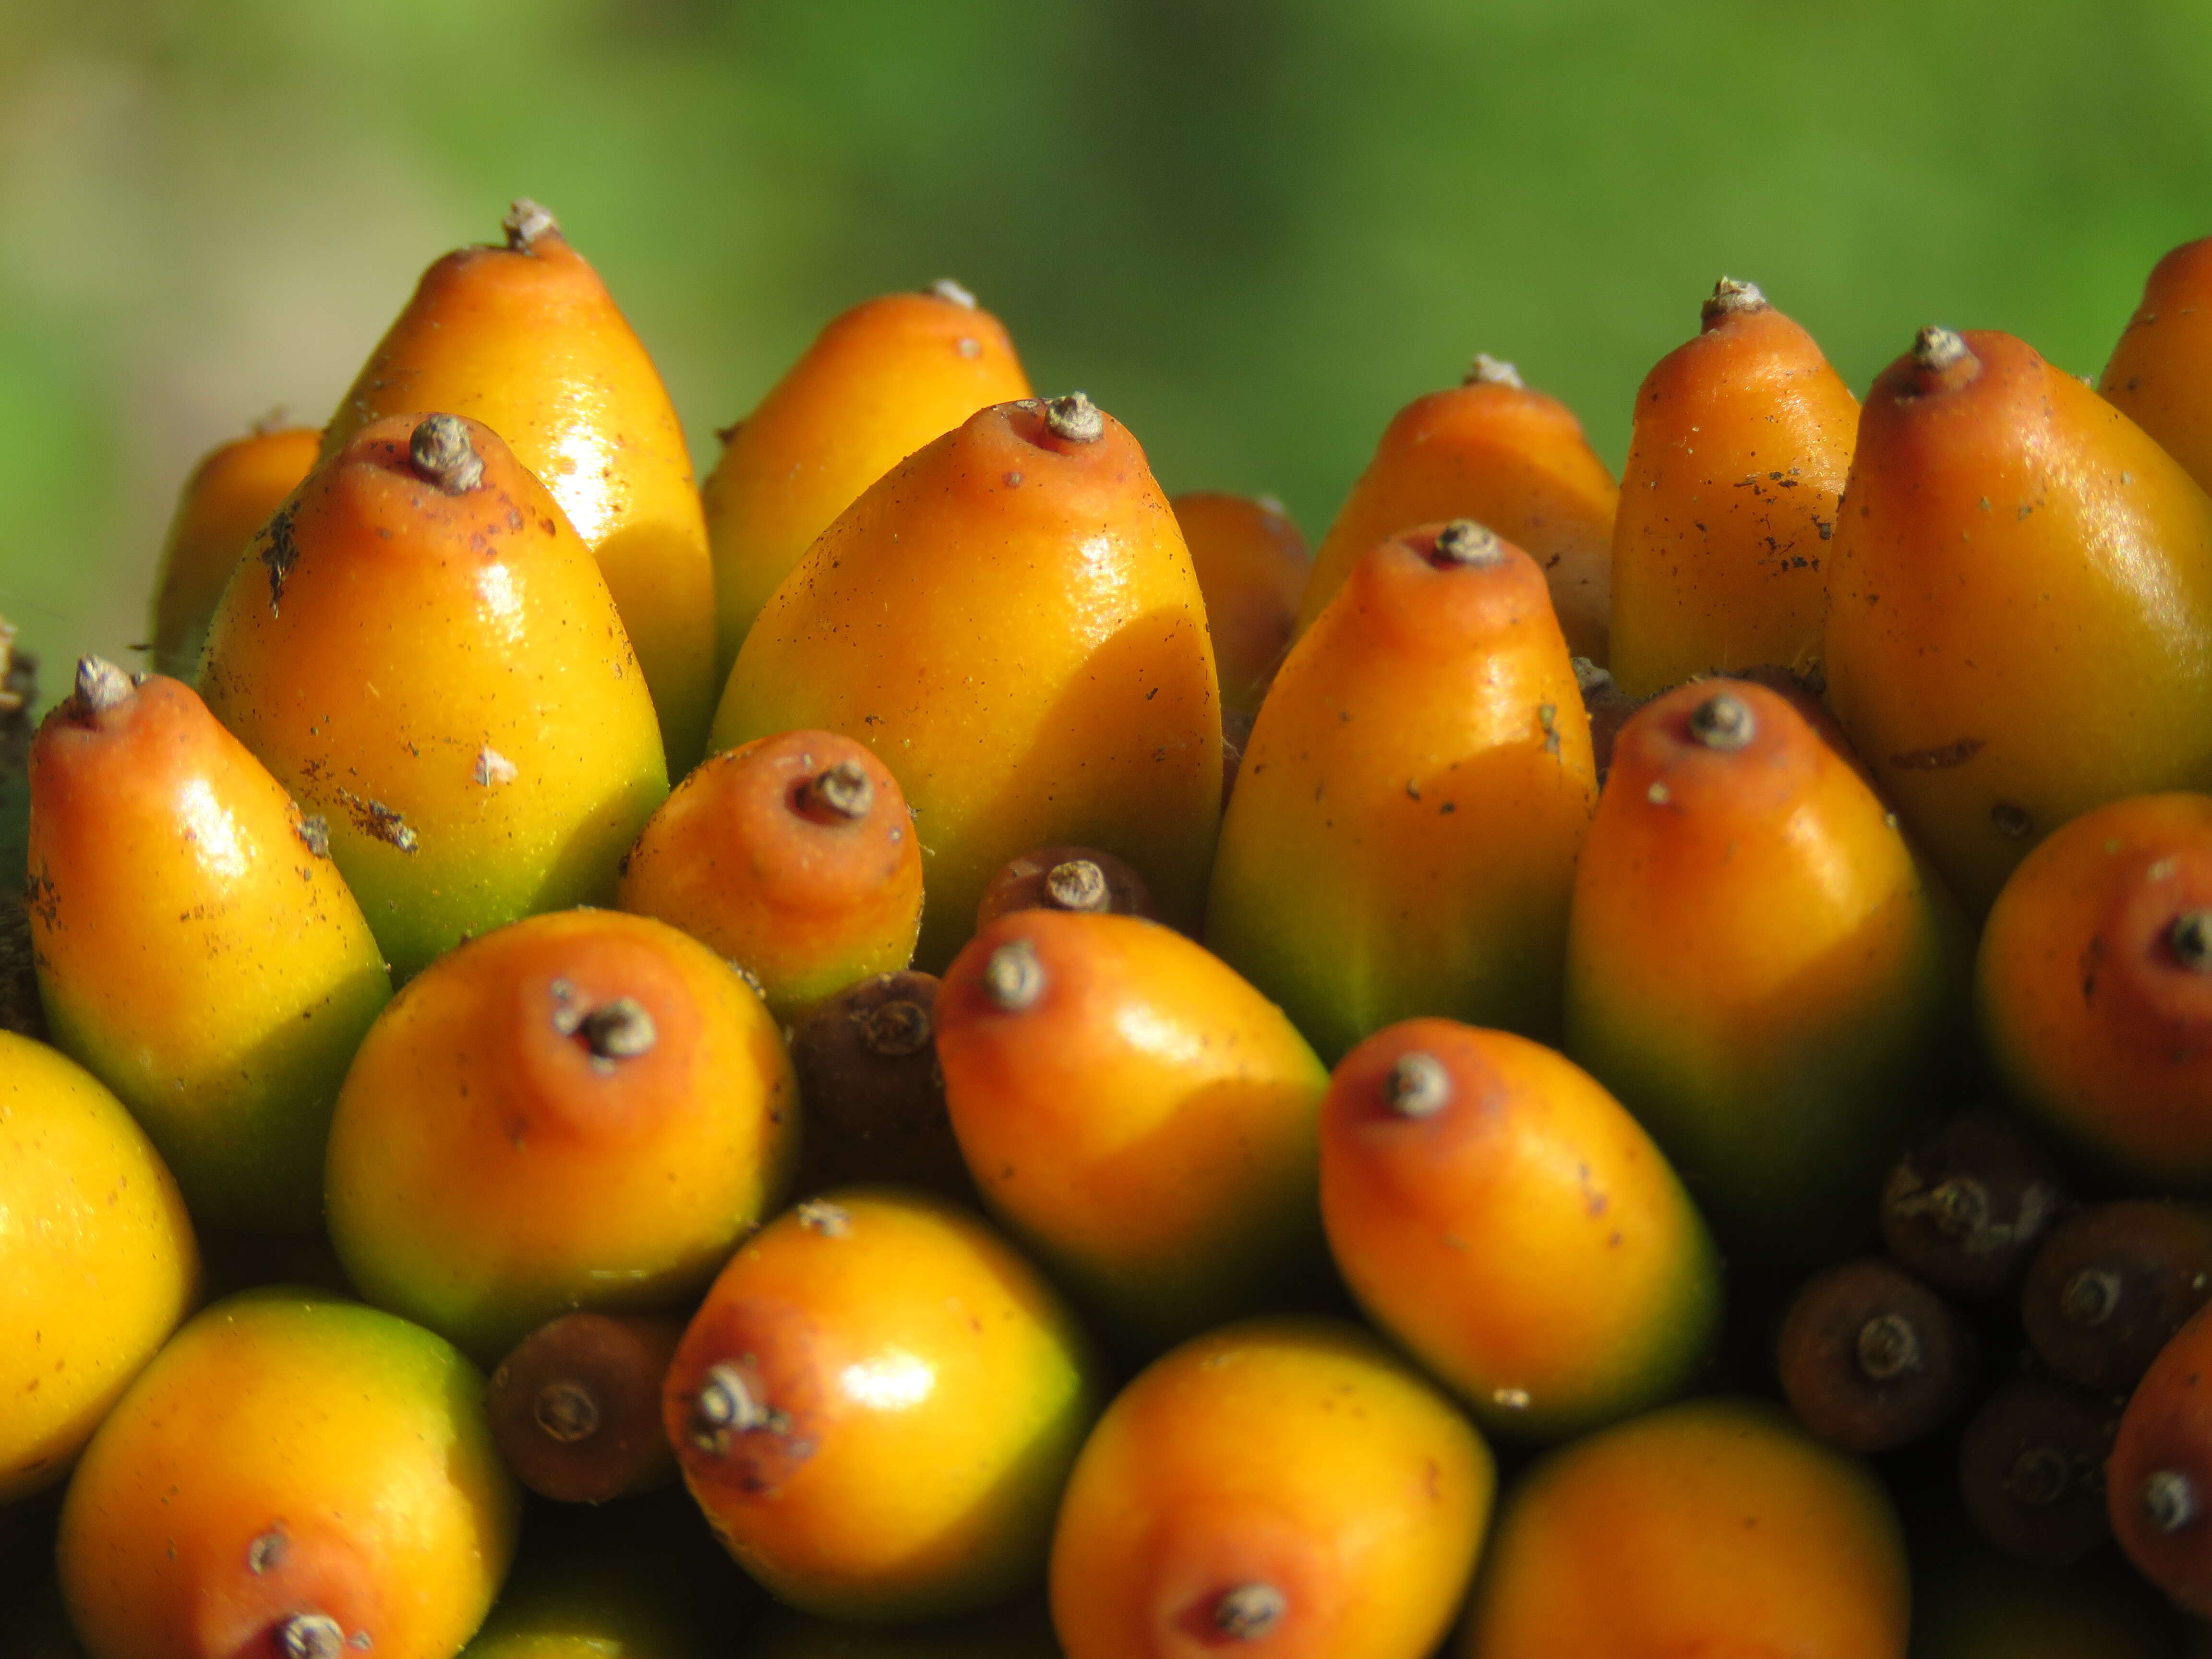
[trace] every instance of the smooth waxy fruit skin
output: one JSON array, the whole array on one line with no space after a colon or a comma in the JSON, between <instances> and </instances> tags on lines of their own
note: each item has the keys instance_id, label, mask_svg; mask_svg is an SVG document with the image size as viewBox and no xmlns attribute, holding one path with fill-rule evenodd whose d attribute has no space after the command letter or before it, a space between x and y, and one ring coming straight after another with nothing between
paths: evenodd
<instances>
[{"instance_id":1,"label":"smooth waxy fruit skin","mask_svg":"<svg viewBox=\"0 0 2212 1659\"><path fill-rule=\"evenodd\" d=\"M231 574L255 535L307 475L320 453L322 433L311 428L258 428L252 434L219 447L202 460L185 485L164 547L151 610L150 665L155 672L189 681L197 672L210 621Z\"/></svg>"},{"instance_id":2,"label":"smooth waxy fruit skin","mask_svg":"<svg viewBox=\"0 0 2212 1659\"><path fill-rule=\"evenodd\" d=\"M1772 664L1804 671L1820 658L1826 595L1825 563L1856 433L1858 404L1805 329L1767 303L1726 304L1726 282L1701 334L1660 361L1640 386L1612 548L1611 670L1624 691L1644 697L1696 675Z\"/></svg>"},{"instance_id":3,"label":"smooth waxy fruit skin","mask_svg":"<svg viewBox=\"0 0 2212 1659\"><path fill-rule=\"evenodd\" d=\"M916 814L929 896L915 965L939 972L963 942L990 875L1013 855L1045 844L1097 845L1127 859L1144 876L1168 921L1195 925L1218 829L1221 775L1220 713L1201 594L1172 515L1133 437L1083 399L995 405L929 444L871 488L813 546L762 611L733 666L712 734L717 750L782 730L822 727L864 741L894 773Z\"/></svg>"},{"instance_id":4,"label":"smooth waxy fruit skin","mask_svg":"<svg viewBox=\"0 0 2212 1659\"><path fill-rule=\"evenodd\" d=\"M596 273L535 204L516 203L506 246L465 246L434 263L339 405L324 436L326 459L379 420L409 411L445 410L471 418L496 431L547 489L596 560L650 689L671 769L680 775L700 757L718 684L714 672L713 568L688 450L674 408L648 356Z\"/></svg>"},{"instance_id":5,"label":"smooth waxy fruit skin","mask_svg":"<svg viewBox=\"0 0 2212 1659\"><path fill-rule=\"evenodd\" d=\"M1357 1047L1336 1068L1321 1118L1321 1203L1333 1253L1346 1282L1372 1317L1466 1401L1486 1430L1514 1438L1554 1441L1647 1408L1678 1391L1710 1351L1723 1315L1720 1263L1703 1222L1660 1152L1617 1101L1562 1055L1512 1034L1423 1018L1389 1027Z\"/></svg>"},{"instance_id":6,"label":"smooth waxy fruit skin","mask_svg":"<svg viewBox=\"0 0 2212 1659\"><path fill-rule=\"evenodd\" d=\"M151 1143L112 1094L73 1061L29 1038L0 1030L0 1505L9 1504L59 1480L128 1383L185 1316L197 1297L200 1258L180 1194Z\"/></svg>"},{"instance_id":7,"label":"smooth waxy fruit skin","mask_svg":"<svg viewBox=\"0 0 2212 1659\"><path fill-rule=\"evenodd\" d=\"M1392 1021L1431 1013L1556 1038L1561 965L1576 860L1598 794L1582 696L1540 574L1528 556L1468 526L1486 556L1470 563L1446 556L1456 528L1429 526L1395 537L1368 553L1282 666L1252 734L1224 823L1208 902L1205 940L1286 1011L1328 1060Z\"/></svg>"},{"instance_id":8,"label":"smooth waxy fruit skin","mask_svg":"<svg viewBox=\"0 0 2212 1659\"><path fill-rule=\"evenodd\" d=\"M1504 379L1484 379L1479 368L1465 385L1419 398L1395 416L1317 550L1299 609L1297 632L1310 629L1361 558L1383 540L1414 526L1459 518L1473 519L1529 554L1542 568L1570 650L1601 664L1607 659L1610 549L1619 490L1609 470L1590 448L1576 416L1559 401Z\"/></svg>"},{"instance_id":9,"label":"smooth waxy fruit skin","mask_svg":"<svg viewBox=\"0 0 2212 1659\"><path fill-rule=\"evenodd\" d=\"M2162 1350L2138 1384L2122 1414L2106 1470L2106 1493L2112 1533L2134 1565L2183 1608L2200 1619L2212 1618L2212 1318L2201 1310Z\"/></svg>"},{"instance_id":10,"label":"smooth waxy fruit skin","mask_svg":"<svg viewBox=\"0 0 2212 1659\"><path fill-rule=\"evenodd\" d=\"M666 792L666 772L649 696L605 580L553 500L486 426L458 422L483 471L477 484L450 494L415 463L410 446L426 422L406 416L370 424L323 464L256 541L218 609L199 687L210 707L309 811L326 819L331 851L401 980L461 939L532 913L611 898L618 860Z\"/></svg>"},{"instance_id":11,"label":"smooth waxy fruit skin","mask_svg":"<svg viewBox=\"0 0 2212 1659\"><path fill-rule=\"evenodd\" d=\"M2212 412L2202 391L2212 372L2212 237L2179 246L2162 258L2149 275L2141 302L2127 325L2097 383L2102 396L2136 422L2203 487L2212 491Z\"/></svg>"},{"instance_id":12,"label":"smooth waxy fruit skin","mask_svg":"<svg viewBox=\"0 0 2212 1659\"><path fill-rule=\"evenodd\" d=\"M1966 969L1955 921L1878 798L1781 697L1748 682L1711 679L1681 687L1644 707L1623 731L1576 877L1566 966L1566 1048L1650 1129L1720 1230L1795 1260L1820 1259L1840 1235L1854 1236L1872 1220L1880 1170L1891 1159L1935 1048L1959 1018ZM1743 724L1703 727L1732 705Z\"/></svg>"},{"instance_id":13,"label":"smooth waxy fruit skin","mask_svg":"<svg viewBox=\"0 0 2212 1659\"><path fill-rule=\"evenodd\" d=\"M1180 1659L1243 1644L1288 1659L1420 1659L1442 1638L1481 1551L1494 1487L1493 1462L1480 1435L1433 1388L1365 1332L1329 1320L1277 1318L1244 1322L1198 1338L1156 1361L1116 1397L1085 1446L1063 1501L1052 1548L1053 1618L1068 1659Z\"/></svg>"},{"instance_id":14,"label":"smooth waxy fruit skin","mask_svg":"<svg viewBox=\"0 0 2212 1659\"><path fill-rule=\"evenodd\" d=\"M869 487L916 451L986 407L1030 397L1033 392L1002 324L954 285L942 284L928 291L887 295L862 303L838 316L744 420L734 428L702 490L714 559L718 627L717 679L726 675L755 618L813 542Z\"/></svg>"},{"instance_id":15,"label":"smooth waxy fruit skin","mask_svg":"<svg viewBox=\"0 0 2212 1659\"><path fill-rule=\"evenodd\" d=\"M385 1312L295 1291L274 1289L237 1296L199 1313L137 1380L88 1447L62 1511L58 1557L64 1595L90 1659L260 1659L281 1652L279 1629L303 1614L333 1621L349 1646L391 1659L452 1659L483 1618L514 1554L519 1494L497 1457L482 1409L483 1376L445 1341Z\"/></svg>"},{"instance_id":16,"label":"smooth waxy fruit skin","mask_svg":"<svg viewBox=\"0 0 2212 1659\"><path fill-rule=\"evenodd\" d=\"M1169 928L1127 916L1034 910L1007 915L981 931L948 970L936 1007L937 1047L954 1132L986 1206L1121 1335L1154 1350L1231 1316L1291 1304L1325 1271L1316 1198L1316 1121L1328 1073L1282 1012L1218 959Z\"/></svg>"},{"instance_id":17,"label":"smooth waxy fruit skin","mask_svg":"<svg viewBox=\"0 0 2212 1659\"><path fill-rule=\"evenodd\" d=\"M2057 825L2115 799L2162 790L2212 788L2212 750L2202 736L2212 720L2212 500L2132 421L2014 337L1990 331L1942 337L1893 362L1870 390L1828 567L1831 598L1825 647L1831 703L1875 781L1961 900L1982 914L2021 859Z\"/></svg>"},{"instance_id":18,"label":"smooth waxy fruit skin","mask_svg":"<svg viewBox=\"0 0 2212 1659\"><path fill-rule=\"evenodd\" d=\"M1083 1335L1047 1281L979 1218L943 1200L893 1188L838 1188L782 1215L742 1246L719 1277L682 1341L665 1388L664 1422L693 1496L731 1554L784 1602L823 1617L870 1623L915 1621L973 1612L1008 1600L1041 1578L1054 1507L1099 1400Z\"/></svg>"},{"instance_id":19,"label":"smooth waxy fruit skin","mask_svg":"<svg viewBox=\"0 0 2212 1659\"><path fill-rule=\"evenodd\" d=\"M1524 1474L1502 1505L1460 1653L1466 1659L1667 1659L1693 1653L1719 1659L1902 1659L1906 1642L1908 1588L1899 1522L1882 1485L1858 1462L1817 1444L1765 1402L1712 1398L1674 1405L1601 1431L1552 1454Z\"/></svg>"},{"instance_id":20,"label":"smooth waxy fruit skin","mask_svg":"<svg viewBox=\"0 0 2212 1659\"><path fill-rule=\"evenodd\" d=\"M527 919L448 955L400 993L369 1033L344 1084L331 1131L327 1184L331 1236L349 1276L368 1299L428 1325L489 1364L546 1319L575 1308L635 1312L679 1306L705 1286L736 1243L782 1194L796 1142L797 1097L781 1038L755 993L711 951L662 923L617 912L582 910Z\"/></svg>"},{"instance_id":21,"label":"smooth waxy fruit skin","mask_svg":"<svg viewBox=\"0 0 2212 1659\"><path fill-rule=\"evenodd\" d=\"M866 746L831 732L779 733L711 757L681 783L645 826L623 864L617 898L621 908L668 921L749 970L780 1024L802 1024L823 1000L860 979L905 969L914 951L924 899L921 859L914 824L895 777Z\"/></svg>"},{"instance_id":22,"label":"smooth waxy fruit skin","mask_svg":"<svg viewBox=\"0 0 2212 1659\"><path fill-rule=\"evenodd\" d=\"M1991 909L1977 960L1976 999L1984 1045L2016 1099L2100 1162L2158 1187L2212 1187L2212 1130L2203 1104L2212 1095L2212 975L2203 945L2190 951L2189 919L2212 910L2212 795L2174 793L2118 800L2063 826L2024 860Z\"/></svg>"},{"instance_id":23,"label":"smooth waxy fruit skin","mask_svg":"<svg viewBox=\"0 0 2212 1659\"><path fill-rule=\"evenodd\" d=\"M1277 501L1223 492L1199 491L1178 495L1170 502L1204 595L1225 715L1255 715L1289 642L1310 566L1305 539Z\"/></svg>"},{"instance_id":24,"label":"smooth waxy fruit skin","mask_svg":"<svg viewBox=\"0 0 2212 1659\"><path fill-rule=\"evenodd\" d=\"M321 1218L322 1168L330 1113L355 1048L392 994L389 975L360 906L283 788L185 685L158 675L133 688L110 667L117 702L97 708L76 694L51 712L33 749L32 927L41 995L55 1042L112 1087L149 1131L202 1220L255 1228L312 1230Z\"/></svg>"}]
</instances>

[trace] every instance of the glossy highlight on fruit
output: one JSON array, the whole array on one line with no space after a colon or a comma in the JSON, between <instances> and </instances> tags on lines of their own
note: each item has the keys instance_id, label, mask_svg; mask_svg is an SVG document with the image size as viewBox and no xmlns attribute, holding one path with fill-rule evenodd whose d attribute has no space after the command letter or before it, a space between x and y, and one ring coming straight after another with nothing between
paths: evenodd
<instances>
[{"instance_id":1,"label":"glossy highlight on fruit","mask_svg":"<svg viewBox=\"0 0 2212 1659\"><path fill-rule=\"evenodd\" d=\"M1463 520L1408 530L1366 554L1283 665L1248 744L1216 855L1204 936L1209 945L1285 1009L1325 1059L1334 1060L1363 1036L1398 1019L1438 1014L1551 1039L1559 1035L1560 972L1576 860L1597 799L1594 759L1576 674L1534 562L1480 526Z\"/></svg>"},{"instance_id":2,"label":"glossy highlight on fruit","mask_svg":"<svg viewBox=\"0 0 2212 1659\"><path fill-rule=\"evenodd\" d=\"M1826 586L1824 567L1855 441L1859 406L1807 331L1770 303L1754 285L1723 277L1703 308L1703 331L1656 365L1640 386L1612 548L1610 672L1628 694L1646 697L1694 676L1772 665L1804 672L1820 659Z\"/></svg>"},{"instance_id":3,"label":"glossy highlight on fruit","mask_svg":"<svg viewBox=\"0 0 2212 1659\"><path fill-rule=\"evenodd\" d=\"M58 1556L72 1621L91 1659L320 1659L360 1650L410 1659L451 1659L482 1620L507 1569L516 1540L517 1493L494 1448L481 1403L483 1376L445 1341L391 1315L335 1299L276 1288L231 1297L199 1313L138 1378L89 1447L64 1503Z\"/></svg>"},{"instance_id":4,"label":"glossy highlight on fruit","mask_svg":"<svg viewBox=\"0 0 2212 1659\"><path fill-rule=\"evenodd\" d=\"M1612 534L1619 491L1610 471L1589 446L1579 422L1565 404L1525 386L1514 365L1479 355L1462 386L1418 398L1395 416L1317 550L1297 618L1299 634L1311 627L1361 558L1384 540L1419 526L1463 518L1479 522L1530 555L1541 568L1569 649L1601 665L1607 660Z\"/></svg>"},{"instance_id":5,"label":"glossy highlight on fruit","mask_svg":"<svg viewBox=\"0 0 2212 1659\"><path fill-rule=\"evenodd\" d=\"M133 680L100 658L80 663L74 690L46 720L32 750L31 922L41 996L55 1041L118 1092L150 1133L202 1220L264 1230L313 1230L321 1219L323 1159L330 1115L355 1048L391 995L390 979L368 921L327 852L327 828L303 815L279 782L216 720L190 687L160 675Z\"/></svg>"},{"instance_id":6,"label":"glossy highlight on fruit","mask_svg":"<svg viewBox=\"0 0 2212 1659\"><path fill-rule=\"evenodd\" d=\"M1115 1398L1083 1449L1062 1504L1052 1548L1052 1614L1068 1659L1186 1659L1243 1646L1288 1659L1422 1659L1443 1637L1482 1549L1494 1486L1493 1460L1479 1434L1439 1393L1368 1334L1331 1320L1272 1318L1237 1323L1198 1338L1154 1362Z\"/></svg>"},{"instance_id":7,"label":"glossy highlight on fruit","mask_svg":"<svg viewBox=\"0 0 2212 1659\"><path fill-rule=\"evenodd\" d=\"M911 454L987 406L1030 398L1033 392L1003 325L958 283L945 280L921 291L886 295L855 306L834 319L747 417L728 430L720 459L701 488L714 559L718 627L717 676L725 677L755 618L809 547L867 489Z\"/></svg>"},{"instance_id":8,"label":"glossy highlight on fruit","mask_svg":"<svg viewBox=\"0 0 2212 1659\"><path fill-rule=\"evenodd\" d=\"M2149 792L2212 787L2212 751L2201 735L2212 721L2212 499L2143 431L2106 401L2008 334L1929 328L1875 380L1864 410L1844 507L1831 549L1826 653L1831 704L1883 792L1965 904L1980 915L2029 849L2063 823L2112 800Z\"/></svg>"},{"instance_id":9,"label":"glossy highlight on fruit","mask_svg":"<svg viewBox=\"0 0 2212 1659\"><path fill-rule=\"evenodd\" d=\"M1033 910L1006 915L979 933L948 970L936 1010L937 1045L953 1127L985 1205L1121 1336L1152 1352L1233 1316L1295 1304L1322 1275L1324 1257L1316 1194L1316 1119L1328 1079L1317 1058L1279 1010L1219 959L1164 926L1121 915Z\"/></svg>"},{"instance_id":10,"label":"glossy highlight on fruit","mask_svg":"<svg viewBox=\"0 0 2212 1659\"><path fill-rule=\"evenodd\" d=\"M1008 858L1043 844L1098 845L1139 869L1170 923L1195 925L1218 823L1221 781L1220 713L1200 592L1174 519L1133 435L1080 395L988 408L923 448L871 487L818 540L770 599L738 653L717 714L712 741L720 750L778 731L824 727L867 744L897 778L915 815L929 896L915 965L938 972L966 939L986 882Z\"/></svg>"},{"instance_id":11,"label":"glossy highlight on fruit","mask_svg":"<svg viewBox=\"0 0 2212 1659\"><path fill-rule=\"evenodd\" d=\"M324 458L334 457L371 424L404 413L441 410L477 420L499 434L544 485L595 559L650 690L670 768L679 775L699 759L718 684L714 671L713 568L688 449L672 404L649 357L599 276L539 204L518 199L504 221L504 244L463 247L434 263L341 403L325 434Z\"/></svg>"},{"instance_id":12,"label":"glossy highlight on fruit","mask_svg":"<svg viewBox=\"0 0 2212 1659\"><path fill-rule=\"evenodd\" d=\"M10 1334L0 1347L0 1505L10 1504L60 1480L125 1388L184 1318L198 1295L200 1256L183 1200L154 1146L119 1102L88 1073L42 1043L0 1030L0 1329Z\"/></svg>"},{"instance_id":13,"label":"glossy highlight on fruit","mask_svg":"<svg viewBox=\"0 0 2212 1659\"><path fill-rule=\"evenodd\" d=\"M977 1218L942 1200L892 1188L849 1188L811 1199L769 1224L732 1257L688 1328L665 1383L663 1419L692 1494L732 1555L782 1601L820 1616L866 1623L909 1622L971 1613L1008 1601L1040 1581L1054 1507L1099 1398L1084 1337L1047 1281Z\"/></svg>"},{"instance_id":14,"label":"glossy highlight on fruit","mask_svg":"<svg viewBox=\"0 0 2212 1659\"><path fill-rule=\"evenodd\" d=\"M1465 1401L1487 1431L1514 1439L1558 1440L1643 1410L1680 1391L1714 1343L1722 1315L1720 1264L1703 1222L1664 1158L1636 1121L1590 1078L1555 1052L1509 1033L1421 1018L1391 1026L1359 1044L1336 1068L1321 1119L1321 1206L1334 1256L1348 1285L1371 1317Z\"/></svg>"},{"instance_id":15,"label":"glossy highlight on fruit","mask_svg":"<svg viewBox=\"0 0 2212 1659\"><path fill-rule=\"evenodd\" d=\"M331 1236L351 1279L368 1300L423 1322L489 1364L546 1319L575 1308L621 1313L678 1308L704 1288L737 1243L783 1194L797 1132L797 1101L783 1041L755 992L712 951L659 922L614 911L577 910L526 919L452 952L405 988L369 1033L346 1080L331 1127L327 1185Z\"/></svg>"},{"instance_id":16,"label":"glossy highlight on fruit","mask_svg":"<svg viewBox=\"0 0 2212 1659\"><path fill-rule=\"evenodd\" d=\"M667 789L652 703L605 581L554 501L488 427L446 414L374 422L325 460L257 539L218 609L199 687L210 709L327 830L331 853L401 980L461 940L531 913L612 897L617 861Z\"/></svg>"}]
</instances>

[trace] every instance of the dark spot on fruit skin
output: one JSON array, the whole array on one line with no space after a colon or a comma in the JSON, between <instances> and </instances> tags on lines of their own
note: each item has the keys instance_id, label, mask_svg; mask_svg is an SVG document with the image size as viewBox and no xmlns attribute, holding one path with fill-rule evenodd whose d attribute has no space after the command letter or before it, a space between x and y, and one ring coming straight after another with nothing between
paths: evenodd
<instances>
[{"instance_id":1,"label":"dark spot on fruit skin","mask_svg":"<svg viewBox=\"0 0 2212 1659\"><path fill-rule=\"evenodd\" d=\"M259 555L269 573L271 616L278 616L283 592L289 574L298 562L299 553L293 530L295 508L289 505L274 514L265 530L267 543Z\"/></svg>"}]
</instances>

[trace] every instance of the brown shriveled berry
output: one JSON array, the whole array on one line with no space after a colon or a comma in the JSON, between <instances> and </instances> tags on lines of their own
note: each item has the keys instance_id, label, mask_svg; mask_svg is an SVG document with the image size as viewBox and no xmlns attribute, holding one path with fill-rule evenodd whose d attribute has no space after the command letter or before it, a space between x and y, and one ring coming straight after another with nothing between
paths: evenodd
<instances>
[{"instance_id":1,"label":"brown shriveled berry","mask_svg":"<svg viewBox=\"0 0 2212 1659\"><path fill-rule=\"evenodd\" d=\"M1901 1264L1942 1289L1973 1299L1994 1298L2014 1282L2039 1241L2069 1202L2061 1176L2049 1156L2012 1121L1992 1113L1972 1112L1942 1125L1899 1161L1886 1181L1881 1208L1882 1235L1890 1252Z\"/></svg>"}]
</instances>

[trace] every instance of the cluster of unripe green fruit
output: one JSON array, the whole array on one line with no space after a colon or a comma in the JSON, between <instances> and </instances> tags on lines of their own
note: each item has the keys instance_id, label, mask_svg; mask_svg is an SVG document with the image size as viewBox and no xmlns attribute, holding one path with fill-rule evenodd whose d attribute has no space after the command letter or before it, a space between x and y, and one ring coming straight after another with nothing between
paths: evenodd
<instances>
[{"instance_id":1,"label":"cluster of unripe green fruit","mask_svg":"<svg viewBox=\"0 0 2212 1659\"><path fill-rule=\"evenodd\" d=\"M2212 320L2208 254L2169 258L2097 393L2005 336L1926 329L1859 406L1804 331L1747 283L1722 282L1695 337L1646 378L1620 489L1566 410L1493 359L1399 415L1312 561L1279 507L1226 495L1165 498L1133 436L1083 394L1034 398L1002 328L954 283L856 307L738 423L702 493L651 362L549 214L518 202L504 243L439 260L323 431L266 431L215 454L186 489L156 596L151 676L88 657L28 747L24 909L37 1037L0 1040L1 1230L0 1516L41 1540L50 1492L67 1616L92 1659L231 1656L690 1654L748 1620L747 1653L1361 1656L1903 1655L1911 1623L1903 1531L1921 1528L1922 1650L1955 1657L2027 1626L2172 1652L2181 1631L2141 1583L2094 1570L2108 1530L2178 1606L2212 1614L2212 1415L2193 1404L2212 1222L2175 1197L2212 1184ZM810 1624L769 1619L684 1554L690 1589L532 1510L512 1593L521 1484L657 1539L680 1474L679 1520ZM1995 1550L2047 1569L2023 1577L1942 1540L1957 1498ZM1975 1352L2026 1343L2033 1376L1978 1397Z\"/></svg>"}]
</instances>

